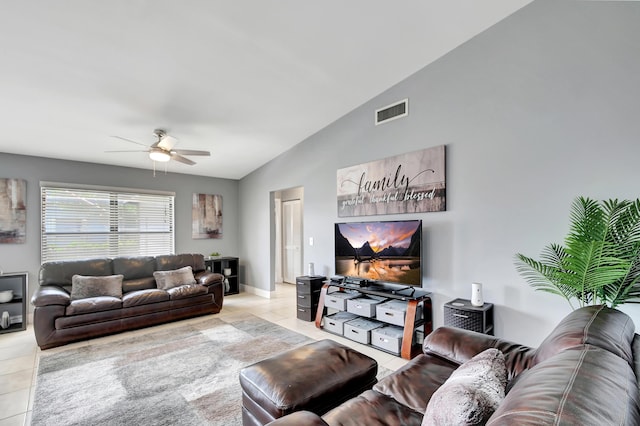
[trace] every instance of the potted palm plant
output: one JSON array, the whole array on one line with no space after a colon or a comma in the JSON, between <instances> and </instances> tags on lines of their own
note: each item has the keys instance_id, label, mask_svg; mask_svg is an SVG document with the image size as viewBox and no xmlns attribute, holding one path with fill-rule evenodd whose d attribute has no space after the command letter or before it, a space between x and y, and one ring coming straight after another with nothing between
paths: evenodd
<instances>
[{"instance_id":1,"label":"potted palm plant","mask_svg":"<svg viewBox=\"0 0 640 426\"><path fill-rule=\"evenodd\" d=\"M516 254L516 268L534 289L562 296L567 300L573 309L590 304L603 304L612 307L625 303L640 303L640 199L618 201L617 199L598 202L589 198L579 197L572 203L570 215L570 229L563 245L553 243L545 247L541 253L540 260L535 260L522 254ZM573 305L577 301L578 306Z\"/></svg>"}]
</instances>

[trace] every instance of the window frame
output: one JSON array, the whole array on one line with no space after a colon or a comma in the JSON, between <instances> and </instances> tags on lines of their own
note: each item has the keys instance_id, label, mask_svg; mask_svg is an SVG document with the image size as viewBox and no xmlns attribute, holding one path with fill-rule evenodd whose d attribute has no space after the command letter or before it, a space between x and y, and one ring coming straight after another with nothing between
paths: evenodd
<instances>
[{"instance_id":1,"label":"window frame","mask_svg":"<svg viewBox=\"0 0 640 426\"><path fill-rule=\"evenodd\" d=\"M175 253L175 192L128 188L40 181L41 216L40 221L40 252L41 262L127 256L137 256L171 254Z\"/></svg>"}]
</instances>

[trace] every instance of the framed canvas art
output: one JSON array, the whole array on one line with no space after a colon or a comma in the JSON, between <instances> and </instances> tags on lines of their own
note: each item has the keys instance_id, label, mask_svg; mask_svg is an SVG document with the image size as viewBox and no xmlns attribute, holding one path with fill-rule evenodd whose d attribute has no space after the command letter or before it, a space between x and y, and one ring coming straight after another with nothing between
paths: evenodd
<instances>
[{"instance_id":1,"label":"framed canvas art","mask_svg":"<svg viewBox=\"0 0 640 426\"><path fill-rule=\"evenodd\" d=\"M192 218L192 238L197 239L213 239L222 238L222 195L200 194L193 193Z\"/></svg>"},{"instance_id":2,"label":"framed canvas art","mask_svg":"<svg viewBox=\"0 0 640 426\"><path fill-rule=\"evenodd\" d=\"M344 217L391 214L433 212L446 211L445 146L442 145L340 169L337 172L337 201L338 217Z\"/></svg>"},{"instance_id":3,"label":"framed canvas art","mask_svg":"<svg viewBox=\"0 0 640 426\"><path fill-rule=\"evenodd\" d=\"M0 243L25 243L26 239L26 180L20 179L0 178Z\"/></svg>"}]
</instances>

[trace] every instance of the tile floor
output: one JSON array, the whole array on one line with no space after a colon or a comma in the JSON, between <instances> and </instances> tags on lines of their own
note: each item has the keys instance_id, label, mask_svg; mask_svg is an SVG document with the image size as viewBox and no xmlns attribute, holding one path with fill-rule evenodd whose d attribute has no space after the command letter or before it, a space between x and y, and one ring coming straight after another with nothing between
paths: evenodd
<instances>
[{"instance_id":1,"label":"tile floor","mask_svg":"<svg viewBox=\"0 0 640 426\"><path fill-rule=\"evenodd\" d=\"M34 395L36 374L40 350L36 344L30 325L26 331L9 333L0 335L0 426L18 426L29 425ZM218 314L221 318L249 313L315 339L329 338L347 345L376 359L379 365L394 371L405 364L406 360L317 329L312 322L301 321L296 318L296 285L281 284L277 286L276 292L268 299L254 295L245 292L225 298L223 310ZM129 332L133 333L143 333L163 327L173 327L175 323ZM87 345L89 341L73 343L73 345ZM64 347L51 349L48 351L63 350L71 345ZM103 341L111 337L98 338Z\"/></svg>"}]
</instances>

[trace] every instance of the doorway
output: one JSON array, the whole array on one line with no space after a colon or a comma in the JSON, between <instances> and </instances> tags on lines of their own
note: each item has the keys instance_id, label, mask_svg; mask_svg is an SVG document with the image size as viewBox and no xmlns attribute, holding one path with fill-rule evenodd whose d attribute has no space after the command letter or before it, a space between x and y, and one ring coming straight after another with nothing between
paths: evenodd
<instances>
[{"instance_id":1,"label":"doorway","mask_svg":"<svg viewBox=\"0 0 640 426\"><path fill-rule=\"evenodd\" d=\"M301 200L289 200L282 203L282 238L283 242L282 253L282 259L283 281L287 283L296 283L295 278L301 275L302 267L302 236L300 215L301 207Z\"/></svg>"},{"instance_id":2,"label":"doorway","mask_svg":"<svg viewBox=\"0 0 640 426\"><path fill-rule=\"evenodd\" d=\"M290 188L292 189L276 191L272 193L273 204L271 229L273 233L272 237L273 283L286 283L295 284L296 277L302 276L303 267L303 187Z\"/></svg>"}]
</instances>

